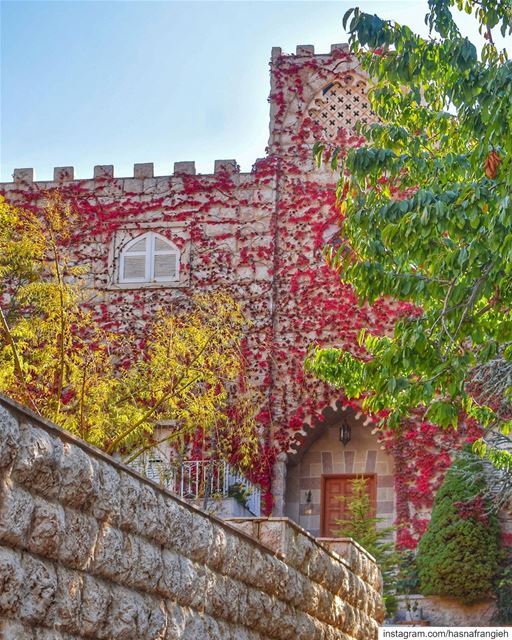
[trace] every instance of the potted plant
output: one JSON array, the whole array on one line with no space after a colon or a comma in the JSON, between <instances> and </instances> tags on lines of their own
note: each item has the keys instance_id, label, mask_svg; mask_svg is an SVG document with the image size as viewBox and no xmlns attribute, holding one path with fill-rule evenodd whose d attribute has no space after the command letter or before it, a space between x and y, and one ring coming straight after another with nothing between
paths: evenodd
<instances>
[{"instance_id":1,"label":"potted plant","mask_svg":"<svg viewBox=\"0 0 512 640\"><path fill-rule=\"evenodd\" d=\"M406 614L405 614L407 622L414 622L422 620L422 610L419 608L417 600L412 601L408 600L406 602Z\"/></svg>"}]
</instances>

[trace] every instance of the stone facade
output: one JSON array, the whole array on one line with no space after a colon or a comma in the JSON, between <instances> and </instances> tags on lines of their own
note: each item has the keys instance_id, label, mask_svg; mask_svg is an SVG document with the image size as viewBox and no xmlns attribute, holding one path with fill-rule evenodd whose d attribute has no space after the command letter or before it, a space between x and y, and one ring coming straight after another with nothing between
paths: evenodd
<instances>
[{"instance_id":1,"label":"stone facade","mask_svg":"<svg viewBox=\"0 0 512 640\"><path fill-rule=\"evenodd\" d=\"M431 626L442 626L461 627L466 626L485 627L494 625L495 604L494 600L489 599L470 605L465 605L453 598L434 596L423 596L419 594L405 596L399 596L397 618L405 623L411 620L427 620ZM411 617L407 610L407 605L417 607Z\"/></svg>"},{"instance_id":2,"label":"stone facade","mask_svg":"<svg viewBox=\"0 0 512 640\"><path fill-rule=\"evenodd\" d=\"M328 468L345 470L373 467L380 477L378 515L389 519L393 512L390 478L392 465L381 453L368 425L357 429L358 437L345 449L326 433L302 459L313 434L321 430L324 411L335 411L339 419L350 405L341 393L303 373L303 361L310 344L357 346L357 332L363 327L380 334L391 326L398 310L386 301L378 301L371 309L358 305L352 292L325 263L322 253L325 242L338 233L339 213L335 201L336 174L328 166L318 170L311 151L315 140L344 147L359 144L353 128L358 120L371 121L364 75L345 45L333 45L330 53L316 55L312 46L298 46L295 55L285 55L277 47L271 52L270 137L267 157L257 160L251 173L239 173L235 160L217 160L212 175L196 175L194 162L176 162L171 176L154 176L152 163L135 164L133 177L114 177L114 166L95 166L92 179L76 179L72 166L55 168L53 182L36 182L32 169L16 169L12 183L0 184L0 191L9 201L23 206L42 206L46 193L57 189L78 215L72 245L77 263L88 265L91 285L99 292L92 303L95 314L111 328L142 330L158 308L179 305L195 292L220 288L229 290L252 323L245 345L249 380L260 405L259 420L264 464L254 465L263 484L273 479L274 514L298 517L305 527L318 532L318 518L301 519L299 503L306 484L311 485L317 510L320 477ZM157 233L180 251L179 276L172 282L125 283L120 276L120 255L129 242L148 232Z\"/></svg>"},{"instance_id":3,"label":"stone facade","mask_svg":"<svg viewBox=\"0 0 512 640\"><path fill-rule=\"evenodd\" d=\"M4 640L67 640L116 638L122 640L260 640L376 640L378 623L383 619L380 572L372 558L354 545L346 560L285 519L236 521L237 528L193 508L154 484L48 422L43 421L6 398L0 396L0 637Z\"/></svg>"}]
</instances>

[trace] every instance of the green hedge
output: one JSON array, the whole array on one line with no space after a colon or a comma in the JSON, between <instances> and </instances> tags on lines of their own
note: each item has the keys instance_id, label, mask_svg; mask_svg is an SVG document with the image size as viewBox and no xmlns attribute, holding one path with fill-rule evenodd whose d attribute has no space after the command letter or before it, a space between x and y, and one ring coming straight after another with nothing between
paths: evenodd
<instances>
[{"instance_id":1,"label":"green hedge","mask_svg":"<svg viewBox=\"0 0 512 640\"><path fill-rule=\"evenodd\" d=\"M497 571L500 550L499 541L499 525L495 515L486 513L485 502L478 494L483 490L484 486L469 486L467 476L481 470L481 462L470 459L465 455L454 461L436 495L430 525L418 545L417 560L421 593L427 595L452 596L467 604L486 598L490 594Z\"/></svg>"}]
</instances>

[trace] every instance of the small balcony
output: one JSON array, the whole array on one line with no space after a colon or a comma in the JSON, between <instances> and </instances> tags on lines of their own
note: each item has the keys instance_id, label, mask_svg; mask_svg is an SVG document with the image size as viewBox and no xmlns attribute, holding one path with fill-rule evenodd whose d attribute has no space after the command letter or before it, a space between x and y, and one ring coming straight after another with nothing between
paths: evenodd
<instances>
[{"instance_id":1,"label":"small balcony","mask_svg":"<svg viewBox=\"0 0 512 640\"><path fill-rule=\"evenodd\" d=\"M138 473L159 484L181 498L199 507L217 514L222 517L230 517L248 515L258 518L261 514L261 489L243 476L236 468L224 461L205 460L173 462L154 456L147 456L135 460L131 465Z\"/></svg>"}]
</instances>

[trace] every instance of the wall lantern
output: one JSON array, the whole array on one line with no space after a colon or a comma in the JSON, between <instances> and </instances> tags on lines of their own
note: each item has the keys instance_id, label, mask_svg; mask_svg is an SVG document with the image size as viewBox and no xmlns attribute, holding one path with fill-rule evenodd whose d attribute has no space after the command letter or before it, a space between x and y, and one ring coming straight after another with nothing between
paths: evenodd
<instances>
[{"instance_id":1,"label":"wall lantern","mask_svg":"<svg viewBox=\"0 0 512 640\"><path fill-rule=\"evenodd\" d=\"M345 447L351 439L352 435L351 426L346 420L346 418L343 418L341 424L339 434L339 439Z\"/></svg>"},{"instance_id":2,"label":"wall lantern","mask_svg":"<svg viewBox=\"0 0 512 640\"><path fill-rule=\"evenodd\" d=\"M312 495L311 490L310 490L306 492L306 502L304 510L304 515L311 515L313 514Z\"/></svg>"}]
</instances>

